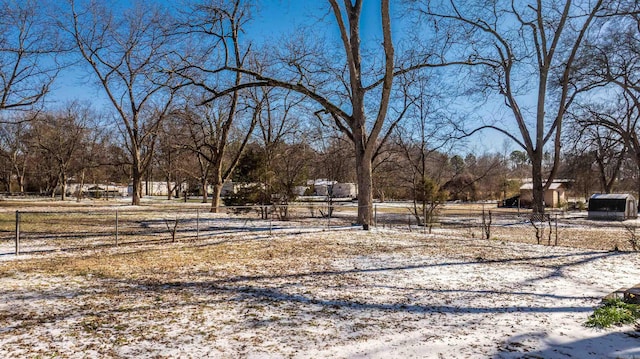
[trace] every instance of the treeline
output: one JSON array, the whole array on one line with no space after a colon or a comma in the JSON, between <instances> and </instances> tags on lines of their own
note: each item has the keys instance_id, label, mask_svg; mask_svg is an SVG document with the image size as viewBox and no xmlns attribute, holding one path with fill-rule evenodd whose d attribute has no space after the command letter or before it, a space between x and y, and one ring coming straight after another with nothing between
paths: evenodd
<instances>
[{"instance_id":1,"label":"treeline","mask_svg":"<svg viewBox=\"0 0 640 359\"><path fill-rule=\"evenodd\" d=\"M94 111L89 105L72 102L56 110L24 113L8 122L0 124L0 181L3 191L10 193L36 193L64 198L69 192L66 188L68 183L113 184L130 184L131 166L126 147L119 140L121 136L105 116ZM531 164L523 151L458 155L451 149L423 151L420 143L403 134L404 127L399 126L374 162L373 180L376 198L382 201L415 199L472 201L499 200L518 194L520 185L531 175ZM324 179L355 184L357 176L351 142L336 132L330 137L324 128L305 128L293 117L275 115L275 109L255 115L256 124L244 124L252 129L251 136L245 137L246 128L235 126L222 159L223 168L238 160L226 179L242 183L259 183L262 198L276 197L286 202L295 198L295 187L306 185L307 180ZM166 182L171 190L186 182L192 196L202 196L203 202L211 200L210 181L214 151L207 139L215 138L215 123L208 122L205 115L196 122L185 121L184 113L175 112L164 121L155 134L154 149L150 164L142 176L144 181ZM582 151L578 154L567 153L559 177L572 180L572 195L585 197L594 192L632 191L637 183L633 161L626 152L617 170L617 180L612 183L601 180L608 177L585 175L594 171L597 152ZM444 139L429 138L430 144Z\"/></svg>"}]
</instances>

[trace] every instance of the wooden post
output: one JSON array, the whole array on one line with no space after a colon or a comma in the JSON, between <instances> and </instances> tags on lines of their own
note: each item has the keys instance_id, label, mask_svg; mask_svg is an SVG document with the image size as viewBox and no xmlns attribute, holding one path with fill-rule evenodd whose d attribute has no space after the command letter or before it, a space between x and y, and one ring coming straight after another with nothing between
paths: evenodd
<instances>
[{"instance_id":1,"label":"wooden post","mask_svg":"<svg viewBox=\"0 0 640 359\"><path fill-rule=\"evenodd\" d=\"M15 255L19 255L20 253L20 212L16 210L15 234Z\"/></svg>"}]
</instances>

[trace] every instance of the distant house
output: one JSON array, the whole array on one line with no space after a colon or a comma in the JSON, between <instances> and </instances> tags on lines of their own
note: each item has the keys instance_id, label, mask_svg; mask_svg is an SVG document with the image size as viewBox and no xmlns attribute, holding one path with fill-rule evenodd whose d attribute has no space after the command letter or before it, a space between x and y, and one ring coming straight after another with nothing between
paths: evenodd
<instances>
[{"instance_id":1,"label":"distant house","mask_svg":"<svg viewBox=\"0 0 640 359\"><path fill-rule=\"evenodd\" d=\"M333 185L333 189L332 193L334 197L343 198L357 198L357 189L356 184L352 183L337 183Z\"/></svg>"},{"instance_id":2,"label":"distant house","mask_svg":"<svg viewBox=\"0 0 640 359\"><path fill-rule=\"evenodd\" d=\"M307 183L308 186L313 186L314 191L312 195L319 196L330 196L336 198L357 198L357 188L356 184L352 183L340 183L336 181L324 179L308 180Z\"/></svg>"},{"instance_id":3,"label":"distant house","mask_svg":"<svg viewBox=\"0 0 640 359\"><path fill-rule=\"evenodd\" d=\"M228 180L223 183L220 195L223 197L228 196L230 196L236 194L241 187L239 183L235 183L230 180ZM213 193L213 186L209 185L208 191L209 193Z\"/></svg>"},{"instance_id":4,"label":"distant house","mask_svg":"<svg viewBox=\"0 0 640 359\"><path fill-rule=\"evenodd\" d=\"M234 182L230 180L226 180L223 184L220 195L223 197L232 196L238 193L244 189L265 189L265 184L256 183ZM213 193L213 185L209 185L208 190L209 193Z\"/></svg>"},{"instance_id":5,"label":"distant house","mask_svg":"<svg viewBox=\"0 0 640 359\"><path fill-rule=\"evenodd\" d=\"M121 189L114 187L106 187L108 186L102 187L97 185L87 189L86 194L89 198L114 198L123 196Z\"/></svg>"},{"instance_id":6,"label":"distant house","mask_svg":"<svg viewBox=\"0 0 640 359\"><path fill-rule=\"evenodd\" d=\"M595 194L590 197L588 204L588 219L608 219L621 220L637 218L638 214L637 203L636 199L630 194Z\"/></svg>"},{"instance_id":7,"label":"distant house","mask_svg":"<svg viewBox=\"0 0 640 359\"><path fill-rule=\"evenodd\" d=\"M68 185L67 189L70 194L77 196L86 196L92 198L105 198L124 197L128 195L128 187L124 185L110 184L103 183L99 184L91 183L93 184L85 184L73 183Z\"/></svg>"},{"instance_id":8,"label":"distant house","mask_svg":"<svg viewBox=\"0 0 640 359\"><path fill-rule=\"evenodd\" d=\"M545 206L553 208L557 208L564 202L566 202L566 197L567 181L558 180L560 181L554 181L544 193L544 200ZM533 201L533 183L529 182L520 187L520 202L523 204L531 204Z\"/></svg>"},{"instance_id":9,"label":"distant house","mask_svg":"<svg viewBox=\"0 0 640 359\"><path fill-rule=\"evenodd\" d=\"M177 186L175 182L170 182L168 185L166 181L141 181L142 190L142 194L146 196L168 196L170 189L176 197L180 197L182 192L188 189L186 183L179 183ZM129 183L128 190L128 195L132 197L133 191L133 185Z\"/></svg>"},{"instance_id":10,"label":"distant house","mask_svg":"<svg viewBox=\"0 0 640 359\"><path fill-rule=\"evenodd\" d=\"M305 194L309 189L309 187L307 186L295 186L293 189L293 194L296 196L304 196Z\"/></svg>"},{"instance_id":11,"label":"distant house","mask_svg":"<svg viewBox=\"0 0 640 359\"><path fill-rule=\"evenodd\" d=\"M318 196L327 196L331 195L333 185L337 183L337 181L330 180L326 179L317 179L315 180L308 180L307 185L313 187L313 195Z\"/></svg>"}]
</instances>

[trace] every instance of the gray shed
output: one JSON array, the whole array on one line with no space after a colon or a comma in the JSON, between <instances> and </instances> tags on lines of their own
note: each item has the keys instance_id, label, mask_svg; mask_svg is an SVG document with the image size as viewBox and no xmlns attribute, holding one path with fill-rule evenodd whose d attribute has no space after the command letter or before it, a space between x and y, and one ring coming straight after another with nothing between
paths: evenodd
<instances>
[{"instance_id":1,"label":"gray shed","mask_svg":"<svg viewBox=\"0 0 640 359\"><path fill-rule=\"evenodd\" d=\"M590 197L588 204L588 219L612 219L616 220L635 219L638 215L638 211L636 199L631 194L595 194Z\"/></svg>"}]
</instances>

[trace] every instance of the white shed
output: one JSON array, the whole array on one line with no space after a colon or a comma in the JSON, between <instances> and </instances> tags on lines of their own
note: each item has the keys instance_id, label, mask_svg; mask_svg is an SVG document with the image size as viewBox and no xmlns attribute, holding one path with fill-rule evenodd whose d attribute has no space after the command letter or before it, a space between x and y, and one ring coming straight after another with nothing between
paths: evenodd
<instances>
[{"instance_id":1,"label":"white shed","mask_svg":"<svg viewBox=\"0 0 640 359\"><path fill-rule=\"evenodd\" d=\"M337 183L333 185L333 197L340 198L353 198L357 197L357 189L356 184L352 183Z\"/></svg>"}]
</instances>

